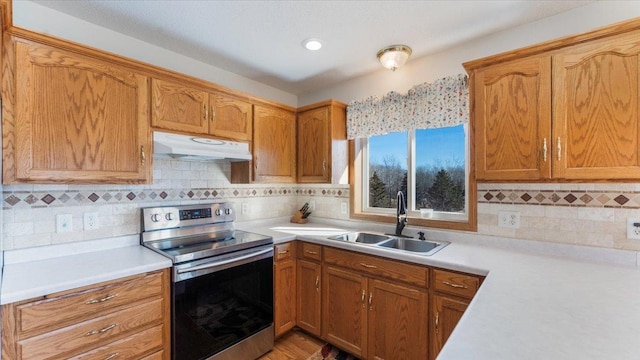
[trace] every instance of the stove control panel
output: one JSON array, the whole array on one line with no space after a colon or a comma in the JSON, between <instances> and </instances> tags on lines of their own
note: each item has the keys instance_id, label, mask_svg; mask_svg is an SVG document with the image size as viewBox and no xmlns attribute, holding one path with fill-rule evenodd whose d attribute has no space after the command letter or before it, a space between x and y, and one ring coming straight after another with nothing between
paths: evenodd
<instances>
[{"instance_id":1,"label":"stove control panel","mask_svg":"<svg viewBox=\"0 0 640 360\"><path fill-rule=\"evenodd\" d=\"M230 222L235 221L235 213L233 203L226 202L220 203L172 206L149 208L142 209L142 226L144 231L167 229L195 225L201 225Z\"/></svg>"}]
</instances>

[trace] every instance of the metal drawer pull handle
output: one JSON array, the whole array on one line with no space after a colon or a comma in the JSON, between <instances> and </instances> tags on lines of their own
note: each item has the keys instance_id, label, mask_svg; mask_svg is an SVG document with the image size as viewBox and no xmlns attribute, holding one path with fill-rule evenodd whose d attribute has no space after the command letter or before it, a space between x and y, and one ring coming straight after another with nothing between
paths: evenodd
<instances>
[{"instance_id":1,"label":"metal drawer pull handle","mask_svg":"<svg viewBox=\"0 0 640 360\"><path fill-rule=\"evenodd\" d=\"M364 288L362 291L361 297L361 301L363 304L363 308L364 306L366 295Z\"/></svg>"},{"instance_id":2,"label":"metal drawer pull handle","mask_svg":"<svg viewBox=\"0 0 640 360\"><path fill-rule=\"evenodd\" d=\"M543 161L546 162L547 160L547 140L548 139L544 138L543 143Z\"/></svg>"},{"instance_id":3,"label":"metal drawer pull handle","mask_svg":"<svg viewBox=\"0 0 640 360\"><path fill-rule=\"evenodd\" d=\"M561 145L561 139L562 138L558 137L557 142L557 153L558 161L561 161L562 146Z\"/></svg>"},{"instance_id":4,"label":"metal drawer pull handle","mask_svg":"<svg viewBox=\"0 0 640 360\"><path fill-rule=\"evenodd\" d=\"M106 332L116 327L118 325L115 323L99 330L93 330L86 333L85 336L90 336Z\"/></svg>"},{"instance_id":5,"label":"metal drawer pull handle","mask_svg":"<svg viewBox=\"0 0 640 360\"><path fill-rule=\"evenodd\" d=\"M436 335L439 331L439 311L436 312L435 321L435 327Z\"/></svg>"},{"instance_id":6,"label":"metal drawer pull handle","mask_svg":"<svg viewBox=\"0 0 640 360\"><path fill-rule=\"evenodd\" d=\"M465 288L463 289L469 288L465 285L462 285L451 283L447 281L443 281L443 284L456 288Z\"/></svg>"},{"instance_id":7,"label":"metal drawer pull handle","mask_svg":"<svg viewBox=\"0 0 640 360\"><path fill-rule=\"evenodd\" d=\"M306 254L307 253L314 255L316 255L319 253L315 251L306 250Z\"/></svg>"},{"instance_id":8,"label":"metal drawer pull handle","mask_svg":"<svg viewBox=\"0 0 640 360\"><path fill-rule=\"evenodd\" d=\"M107 295L107 296L100 299L93 299L86 302L87 305L94 304L104 302L114 298L118 296L118 294L110 294L112 295Z\"/></svg>"},{"instance_id":9,"label":"metal drawer pull handle","mask_svg":"<svg viewBox=\"0 0 640 360\"><path fill-rule=\"evenodd\" d=\"M316 277L315 286L317 291L319 291L319 276Z\"/></svg>"},{"instance_id":10,"label":"metal drawer pull handle","mask_svg":"<svg viewBox=\"0 0 640 360\"><path fill-rule=\"evenodd\" d=\"M203 105L204 115L203 117L206 121L208 118L208 108L206 104Z\"/></svg>"},{"instance_id":11,"label":"metal drawer pull handle","mask_svg":"<svg viewBox=\"0 0 640 360\"><path fill-rule=\"evenodd\" d=\"M373 265L369 265L364 263L360 263L360 265L366 268L370 268L373 269L377 268L377 267Z\"/></svg>"},{"instance_id":12,"label":"metal drawer pull handle","mask_svg":"<svg viewBox=\"0 0 640 360\"><path fill-rule=\"evenodd\" d=\"M286 254L290 251L288 250L281 250L283 251L279 251L278 254Z\"/></svg>"},{"instance_id":13,"label":"metal drawer pull handle","mask_svg":"<svg viewBox=\"0 0 640 360\"><path fill-rule=\"evenodd\" d=\"M369 307L369 309L372 310L372 298L373 294L371 293L370 292L368 301Z\"/></svg>"},{"instance_id":14,"label":"metal drawer pull handle","mask_svg":"<svg viewBox=\"0 0 640 360\"><path fill-rule=\"evenodd\" d=\"M106 360L110 360L115 358L119 356L119 353L113 353L111 354L104 359Z\"/></svg>"}]
</instances>

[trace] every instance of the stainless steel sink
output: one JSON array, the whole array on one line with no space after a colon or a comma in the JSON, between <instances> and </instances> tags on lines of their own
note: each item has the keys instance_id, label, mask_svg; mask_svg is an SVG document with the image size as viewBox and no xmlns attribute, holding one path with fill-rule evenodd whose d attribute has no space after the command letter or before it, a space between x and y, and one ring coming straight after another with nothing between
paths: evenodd
<instances>
[{"instance_id":1,"label":"stainless steel sink","mask_svg":"<svg viewBox=\"0 0 640 360\"><path fill-rule=\"evenodd\" d=\"M404 251L422 254L423 255L431 255L435 253L451 243L448 242L438 242L426 240L417 240L402 238L394 238L394 239L384 242L377 244L380 246Z\"/></svg>"},{"instance_id":2,"label":"stainless steel sink","mask_svg":"<svg viewBox=\"0 0 640 360\"><path fill-rule=\"evenodd\" d=\"M329 237L328 239L367 244L377 244L381 243L385 241L393 240L393 238L389 236L377 234L362 232L353 232Z\"/></svg>"}]
</instances>

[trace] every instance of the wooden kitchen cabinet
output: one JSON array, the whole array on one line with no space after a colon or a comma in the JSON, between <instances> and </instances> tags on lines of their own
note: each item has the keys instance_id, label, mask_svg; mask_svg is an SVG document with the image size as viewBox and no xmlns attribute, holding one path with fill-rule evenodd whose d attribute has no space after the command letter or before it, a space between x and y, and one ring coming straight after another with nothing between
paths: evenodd
<instances>
[{"instance_id":1,"label":"wooden kitchen cabinet","mask_svg":"<svg viewBox=\"0 0 640 360\"><path fill-rule=\"evenodd\" d=\"M253 110L251 103L221 94L213 93L186 84L153 78L152 83L152 126L156 128L196 134L211 135L218 137L241 141L251 141Z\"/></svg>"},{"instance_id":2,"label":"wooden kitchen cabinet","mask_svg":"<svg viewBox=\"0 0 640 360\"><path fill-rule=\"evenodd\" d=\"M614 26L463 64L471 76L473 118L476 125L475 141L476 147L476 179L481 180L521 180L528 181L551 180L617 180L640 179L640 105L638 93L640 84L640 30L630 22L622 26Z\"/></svg>"},{"instance_id":3,"label":"wooden kitchen cabinet","mask_svg":"<svg viewBox=\"0 0 640 360\"><path fill-rule=\"evenodd\" d=\"M470 300L450 297L446 295L435 294L432 298L432 307L433 319L431 333L431 359L435 360L437 356L469 305Z\"/></svg>"},{"instance_id":4,"label":"wooden kitchen cabinet","mask_svg":"<svg viewBox=\"0 0 640 360\"><path fill-rule=\"evenodd\" d=\"M292 329L296 324L297 292L295 246L295 242L275 245L274 280L274 294L275 298L274 309L274 320L275 336L277 337Z\"/></svg>"},{"instance_id":5,"label":"wooden kitchen cabinet","mask_svg":"<svg viewBox=\"0 0 640 360\"><path fill-rule=\"evenodd\" d=\"M84 359L107 358L117 353L124 358L142 358L149 355L166 354L163 358L168 360L170 352L170 277L168 269L134 276L9 304L2 306L2 357L9 359L57 359L61 358Z\"/></svg>"},{"instance_id":6,"label":"wooden kitchen cabinet","mask_svg":"<svg viewBox=\"0 0 640 360\"><path fill-rule=\"evenodd\" d=\"M481 284L482 278L474 275L441 269L433 269L431 278L433 282L431 289L432 289L430 331L431 335L430 359L435 360L440 351L451 334L467 308L471 300L475 295Z\"/></svg>"},{"instance_id":7,"label":"wooden kitchen cabinet","mask_svg":"<svg viewBox=\"0 0 640 360\"><path fill-rule=\"evenodd\" d=\"M262 106L254 106L253 133L253 182L283 183L295 183L296 179L296 119L294 113L280 109Z\"/></svg>"},{"instance_id":8,"label":"wooden kitchen cabinet","mask_svg":"<svg viewBox=\"0 0 640 360\"><path fill-rule=\"evenodd\" d=\"M363 359L367 359L367 314L368 310L367 305L368 290L366 277L355 272L345 270L332 266L325 266L323 273L324 282L323 291L323 304L322 337L328 342L341 348L355 356Z\"/></svg>"},{"instance_id":9,"label":"wooden kitchen cabinet","mask_svg":"<svg viewBox=\"0 0 640 360\"><path fill-rule=\"evenodd\" d=\"M553 153L554 167L553 177L568 179L640 179L640 98L638 93L640 86L640 30L629 33L566 48L553 57L553 131L555 144Z\"/></svg>"},{"instance_id":10,"label":"wooden kitchen cabinet","mask_svg":"<svg viewBox=\"0 0 640 360\"><path fill-rule=\"evenodd\" d=\"M297 137L298 145L297 154L298 158L297 177L298 183L325 183L346 184L348 180L348 144L346 136L346 105L333 100L311 105L298 109L297 130Z\"/></svg>"},{"instance_id":11,"label":"wooden kitchen cabinet","mask_svg":"<svg viewBox=\"0 0 640 360\"><path fill-rule=\"evenodd\" d=\"M297 268L298 278L297 289L298 299L296 313L297 311L297 326L309 333L319 337L321 336L322 322L321 314L322 308L322 299L321 290L323 286L322 262L322 246L305 242L298 242L297 252Z\"/></svg>"},{"instance_id":12,"label":"wooden kitchen cabinet","mask_svg":"<svg viewBox=\"0 0 640 360\"><path fill-rule=\"evenodd\" d=\"M483 180L539 179L549 178L551 174L551 99L549 95L551 90L551 56L539 56L530 59L518 60L488 67L476 71L474 84L476 105L475 109L476 137L476 178Z\"/></svg>"},{"instance_id":13,"label":"wooden kitchen cabinet","mask_svg":"<svg viewBox=\"0 0 640 360\"><path fill-rule=\"evenodd\" d=\"M428 317L427 268L336 249L325 248L325 267L323 273L323 339L363 359L426 359L428 352ZM420 283L422 287L404 284Z\"/></svg>"},{"instance_id":14,"label":"wooden kitchen cabinet","mask_svg":"<svg viewBox=\"0 0 640 360\"><path fill-rule=\"evenodd\" d=\"M148 117L148 78L127 67L113 63L107 58L91 56L80 46L24 31L15 30L13 34L5 34L5 50L3 81L3 183L35 182L40 183L146 183L151 181L151 141Z\"/></svg>"}]
</instances>

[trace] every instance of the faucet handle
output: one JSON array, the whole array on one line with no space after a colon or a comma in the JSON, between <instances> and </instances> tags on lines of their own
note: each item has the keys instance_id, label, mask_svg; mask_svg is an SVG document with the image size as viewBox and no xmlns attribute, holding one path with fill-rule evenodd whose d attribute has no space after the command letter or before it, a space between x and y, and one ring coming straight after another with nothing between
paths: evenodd
<instances>
[{"instance_id":1,"label":"faucet handle","mask_svg":"<svg viewBox=\"0 0 640 360\"><path fill-rule=\"evenodd\" d=\"M419 238L419 240L426 240L425 235L426 234L422 231L420 231L418 232Z\"/></svg>"}]
</instances>

